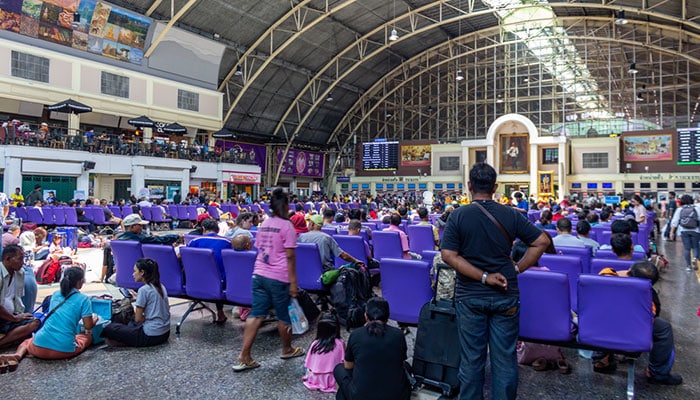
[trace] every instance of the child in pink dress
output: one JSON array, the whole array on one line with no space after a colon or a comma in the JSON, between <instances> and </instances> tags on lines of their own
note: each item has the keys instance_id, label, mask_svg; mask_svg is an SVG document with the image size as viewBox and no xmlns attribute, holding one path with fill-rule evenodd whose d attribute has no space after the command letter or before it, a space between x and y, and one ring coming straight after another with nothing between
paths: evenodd
<instances>
[{"instance_id":1,"label":"child in pink dress","mask_svg":"<svg viewBox=\"0 0 700 400\"><path fill-rule=\"evenodd\" d=\"M336 382L333 374L333 370L336 365L343 362L344 358L344 343L340 337L340 327L336 314L324 313L317 324L317 332L316 339L311 344L305 362L306 374L302 379L306 387L311 390L319 390L323 392L336 392Z\"/></svg>"}]
</instances>

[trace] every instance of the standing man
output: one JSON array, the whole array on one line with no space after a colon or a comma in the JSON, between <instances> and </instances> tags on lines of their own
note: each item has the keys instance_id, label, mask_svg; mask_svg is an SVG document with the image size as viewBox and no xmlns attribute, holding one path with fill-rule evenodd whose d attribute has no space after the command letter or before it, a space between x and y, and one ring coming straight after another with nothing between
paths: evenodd
<instances>
[{"instance_id":1,"label":"standing man","mask_svg":"<svg viewBox=\"0 0 700 400\"><path fill-rule=\"evenodd\" d=\"M488 164L482 162L474 164L470 171L468 186L473 198L472 204L456 209L447 221L441 244L441 253L443 260L457 271L456 293L458 326L460 339L461 361L459 374L461 386L459 399L482 399L486 358L490 353L491 370L493 374L491 396L495 400L515 399L517 395L518 371L516 344L519 332L519 293L517 283L517 274L529 268L538 260L550 243L546 235L511 207L502 206L492 199L497 187L495 170ZM510 257L513 241L516 237L529 246L522 259L515 265ZM493 217L498 223L491 222Z\"/></svg>"},{"instance_id":2,"label":"standing man","mask_svg":"<svg viewBox=\"0 0 700 400\"><path fill-rule=\"evenodd\" d=\"M42 192L42 188L40 184L35 184L34 189L30 194L26 196L26 200L25 204L28 205L34 205L38 201L42 201L43 199Z\"/></svg>"},{"instance_id":3,"label":"standing man","mask_svg":"<svg viewBox=\"0 0 700 400\"><path fill-rule=\"evenodd\" d=\"M15 194L14 192L10 197L13 206L17 207L19 203L24 203L24 197L21 192L21 190L18 186L15 190Z\"/></svg>"},{"instance_id":4,"label":"standing man","mask_svg":"<svg viewBox=\"0 0 700 400\"><path fill-rule=\"evenodd\" d=\"M666 217L667 223L664 230L663 236L665 240L675 241L675 236L671 236L671 220L672 220L678 205L676 201L676 193L673 191L669 191L668 203L666 207L667 212Z\"/></svg>"}]
</instances>

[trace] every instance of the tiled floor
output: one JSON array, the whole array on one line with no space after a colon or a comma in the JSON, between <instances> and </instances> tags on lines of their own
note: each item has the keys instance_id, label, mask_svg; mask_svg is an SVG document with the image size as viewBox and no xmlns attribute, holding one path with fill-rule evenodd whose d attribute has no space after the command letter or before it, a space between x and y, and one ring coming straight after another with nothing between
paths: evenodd
<instances>
[{"instance_id":1,"label":"tiled floor","mask_svg":"<svg viewBox=\"0 0 700 400\"><path fill-rule=\"evenodd\" d=\"M208 314L196 313L190 316L183 326L180 337L172 336L169 344L155 348L106 350L96 346L70 361L44 361L31 358L25 359L15 373L0 376L2 399L101 399L124 398L197 399L333 399L334 395L308 391L302 384L303 359L279 360L279 340L274 323L264 326L255 343L252 355L262 363L262 368L238 374L232 372L231 367L241 346L243 323L233 318L228 310L229 319L225 326L214 326ZM700 398L700 386L695 369L700 363L700 355L695 341L700 331L700 319L696 315L700 301L700 288L696 274L686 271L681 256L682 246L680 242L661 242L658 248L672 260L672 268L656 286L661 295L663 315L673 323L676 342L676 372L683 375L685 383L677 387L650 386L643 377L646 356L637 364L636 385L638 399L687 399ZM573 350L564 350L575 371L566 377L554 371L536 372L529 367L520 367L519 399L626 399L626 371L622 366L614 376L593 373L590 361L580 358ZM101 254L99 250L80 250L80 256L89 266L88 281L99 276ZM111 285L91 284L83 288L86 294L117 292ZM172 304L173 322L187 308L180 299ZM295 344L307 348L315 335L311 332L295 339ZM438 393L423 389L414 395L414 399L437 399ZM415 335L415 330L407 336L410 356ZM53 291L53 287L41 289L39 299Z\"/></svg>"}]
</instances>

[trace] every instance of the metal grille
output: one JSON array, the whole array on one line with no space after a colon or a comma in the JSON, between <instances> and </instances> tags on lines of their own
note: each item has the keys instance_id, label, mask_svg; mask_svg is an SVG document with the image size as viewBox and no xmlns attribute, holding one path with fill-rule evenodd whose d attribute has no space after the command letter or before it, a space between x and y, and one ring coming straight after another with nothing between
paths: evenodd
<instances>
[{"instance_id":1,"label":"metal grille","mask_svg":"<svg viewBox=\"0 0 700 400\"><path fill-rule=\"evenodd\" d=\"M110 95L125 98L129 98L129 78L127 77L114 74L108 72L102 71L101 74L101 93L106 95Z\"/></svg>"},{"instance_id":2,"label":"metal grille","mask_svg":"<svg viewBox=\"0 0 700 400\"><path fill-rule=\"evenodd\" d=\"M12 51L11 58L11 72L12 76L37 81L47 83L49 82L49 68L50 60L47 58L24 53L16 51Z\"/></svg>"}]
</instances>

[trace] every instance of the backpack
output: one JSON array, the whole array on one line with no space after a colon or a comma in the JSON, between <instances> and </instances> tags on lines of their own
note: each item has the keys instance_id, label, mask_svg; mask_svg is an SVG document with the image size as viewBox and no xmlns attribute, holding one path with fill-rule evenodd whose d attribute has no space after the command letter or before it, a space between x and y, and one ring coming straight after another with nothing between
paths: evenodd
<instances>
[{"instance_id":1,"label":"backpack","mask_svg":"<svg viewBox=\"0 0 700 400\"><path fill-rule=\"evenodd\" d=\"M694 206L692 204L688 204L683 206L680 212L680 226L686 229L696 229L698 226L698 216Z\"/></svg>"},{"instance_id":2,"label":"backpack","mask_svg":"<svg viewBox=\"0 0 700 400\"><path fill-rule=\"evenodd\" d=\"M372 289L370 274L364 263L351 263L345 265L341 268L336 281L331 287L330 291L331 295L330 301L336 310L339 321L343 325L348 329L359 327L365 323L364 313L367 300L374 296Z\"/></svg>"},{"instance_id":3,"label":"backpack","mask_svg":"<svg viewBox=\"0 0 700 400\"><path fill-rule=\"evenodd\" d=\"M38 284L51 284L60 281L62 271L65 266L73 265L73 261L70 257L64 256L56 260L50 257L38 268L35 274L35 278Z\"/></svg>"}]
</instances>

